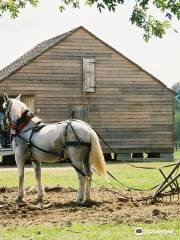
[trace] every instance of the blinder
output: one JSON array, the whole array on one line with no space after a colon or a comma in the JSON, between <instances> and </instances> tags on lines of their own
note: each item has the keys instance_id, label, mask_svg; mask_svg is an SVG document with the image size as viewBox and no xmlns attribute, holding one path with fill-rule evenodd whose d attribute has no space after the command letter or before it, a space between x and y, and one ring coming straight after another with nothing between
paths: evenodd
<instances>
[{"instance_id":1,"label":"blinder","mask_svg":"<svg viewBox=\"0 0 180 240\"><path fill-rule=\"evenodd\" d=\"M12 107L12 102L9 98L9 100L7 100L6 105L7 106L3 107L2 112L1 127L5 129L8 128L10 128L11 122L10 115L11 105ZM7 122L8 120L8 124Z\"/></svg>"}]
</instances>

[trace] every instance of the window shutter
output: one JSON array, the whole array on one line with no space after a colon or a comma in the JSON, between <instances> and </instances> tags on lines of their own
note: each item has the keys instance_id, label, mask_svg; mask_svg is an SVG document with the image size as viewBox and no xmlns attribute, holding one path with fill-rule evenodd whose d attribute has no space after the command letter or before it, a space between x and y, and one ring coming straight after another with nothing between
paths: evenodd
<instances>
[{"instance_id":1,"label":"window shutter","mask_svg":"<svg viewBox=\"0 0 180 240\"><path fill-rule=\"evenodd\" d=\"M83 92L95 92L95 62L96 62L94 58L83 58Z\"/></svg>"}]
</instances>

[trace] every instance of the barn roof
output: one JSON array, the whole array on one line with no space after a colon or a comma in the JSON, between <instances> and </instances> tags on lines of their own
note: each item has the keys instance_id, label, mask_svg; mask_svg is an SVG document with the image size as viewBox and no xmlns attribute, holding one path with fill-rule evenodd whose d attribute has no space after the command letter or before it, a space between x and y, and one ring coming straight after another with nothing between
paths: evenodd
<instances>
[{"instance_id":1,"label":"barn roof","mask_svg":"<svg viewBox=\"0 0 180 240\"><path fill-rule=\"evenodd\" d=\"M2 80L4 79L19 69L32 60L44 52L57 43L63 40L76 30L78 28L76 28L63 34L59 35L55 37L44 41L37 45L33 48L20 57L16 60L4 68L0 71L0 80Z\"/></svg>"},{"instance_id":2,"label":"barn roof","mask_svg":"<svg viewBox=\"0 0 180 240\"><path fill-rule=\"evenodd\" d=\"M97 39L110 48L117 53L125 58L133 64L137 66L140 70L144 71L145 73L149 75L155 80L165 87L166 89L172 93L177 94L171 89L170 89L163 83L161 81L145 70L131 60L103 41L83 27L81 26L76 28L75 28L63 34L59 35L55 37L44 41L37 45L13 62L5 67L1 70L0 71L0 81L6 78L22 67L47 50L56 44L62 41L69 36L74 32L81 28L88 32L90 34Z\"/></svg>"}]
</instances>

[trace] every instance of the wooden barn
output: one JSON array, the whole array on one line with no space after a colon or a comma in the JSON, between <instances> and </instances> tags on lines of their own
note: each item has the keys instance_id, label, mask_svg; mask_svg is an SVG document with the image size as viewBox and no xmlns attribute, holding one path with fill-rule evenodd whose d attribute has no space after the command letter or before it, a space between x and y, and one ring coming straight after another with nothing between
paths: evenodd
<instances>
[{"instance_id":1,"label":"wooden barn","mask_svg":"<svg viewBox=\"0 0 180 240\"><path fill-rule=\"evenodd\" d=\"M33 112L39 111L38 115L42 118L44 122L52 122L61 121L70 118L79 118L91 124L103 137L107 141L117 154L117 159L121 159L142 158L146 156L149 159L155 158L173 160L174 116L174 99L175 93L170 89L166 87L163 83L136 64L97 37L83 27L79 27L68 32L43 42L39 44L12 63L0 71L0 96L5 92L10 96L15 96L22 92L23 96L22 100L28 105ZM102 145L105 153L109 152L102 143Z\"/></svg>"}]
</instances>

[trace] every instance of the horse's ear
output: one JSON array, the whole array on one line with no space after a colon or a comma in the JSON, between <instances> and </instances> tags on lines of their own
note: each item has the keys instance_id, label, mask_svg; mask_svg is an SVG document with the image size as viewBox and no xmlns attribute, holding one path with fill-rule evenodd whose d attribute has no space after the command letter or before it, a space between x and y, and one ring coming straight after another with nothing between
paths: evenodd
<instances>
[{"instance_id":1,"label":"horse's ear","mask_svg":"<svg viewBox=\"0 0 180 240\"><path fill-rule=\"evenodd\" d=\"M16 98L16 99L20 100L21 96L21 92Z\"/></svg>"},{"instance_id":2,"label":"horse's ear","mask_svg":"<svg viewBox=\"0 0 180 240\"><path fill-rule=\"evenodd\" d=\"M4 96L4 101L7 102L9 98L8 94L6 93L5 92L3 98Z\"/></svg>"}]
</instances>

